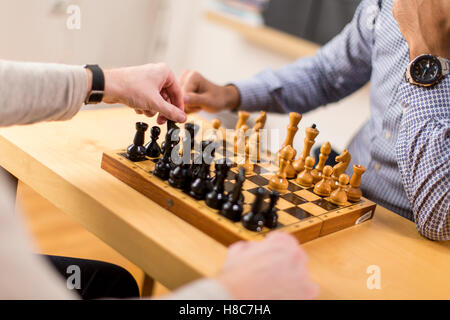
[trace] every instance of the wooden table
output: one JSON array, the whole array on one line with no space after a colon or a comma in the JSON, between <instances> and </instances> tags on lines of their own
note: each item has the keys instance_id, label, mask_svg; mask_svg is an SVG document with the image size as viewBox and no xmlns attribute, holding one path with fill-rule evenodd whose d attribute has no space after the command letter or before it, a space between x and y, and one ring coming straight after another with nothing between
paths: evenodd
<instances>
[{"instance_id":1,"label":"wooden table","mask_svg":"<svg viewBox=\"0 0 450 320\"><path fill-rule=\"evenodd\" d=\"M165 286L172 289L199 277L212 276L219 271L226 255L226 247L204 234L102 170L99 165L103 151L121 148L130 144L134 135L134 122L145 120L129 109L120 108L86 111L82 112L69 122L56 122L0 129L0 165L72 217L88 230L104 241ZM313 277L321 287L321 299L374 299L450 298L450 243L432 242L419 236L413 223L379 206L373 220L305 244L304 247L309 255L309 267ZM369 290L366 285L369 275L365 272L370 265L378 265L381 271L381 290Z\"/></svg>"}]
</instances>

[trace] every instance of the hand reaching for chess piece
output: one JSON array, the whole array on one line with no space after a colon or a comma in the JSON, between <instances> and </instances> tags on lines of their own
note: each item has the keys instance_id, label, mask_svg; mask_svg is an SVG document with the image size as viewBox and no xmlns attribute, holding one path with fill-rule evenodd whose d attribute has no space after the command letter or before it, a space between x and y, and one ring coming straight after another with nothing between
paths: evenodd
<instances>
[{"instance_id":1,"label":"hand reaching for chess piece","mask_svg":"<svg viewBox=\"0 0 450 320\"><path fill-rule=\"evenodd\" d=\"M228 290L235 299L251 299L260 300L283 299L313 299L318 295L319 289L317 285L311 281L307 267L307 257L295 238L284 233L274 233L268 235L265 240L257 242L239 242L229 247L227 258L223 270L215 279Z\"/></svg>"},{"instance_id":2,"label":"hand reaching for chess piece","mask_svg":"<svg viewBox=\"0 0 450 320\"><path fill-rule=\"evenodd\" d=\"M121 103L127 105L135 110L139 114L144 114L147 116L152 117L159 113L157 120L158 124L162 124L168 119L178 122L186 122L186 115L184 109L183 95L174 75L170 69L164 64L150 64L139 66L107 70L104 70L105 86L103 102L108 103ZM91 82L92 75L88 72L88 76Z\"/></svg>"}]
</instances>

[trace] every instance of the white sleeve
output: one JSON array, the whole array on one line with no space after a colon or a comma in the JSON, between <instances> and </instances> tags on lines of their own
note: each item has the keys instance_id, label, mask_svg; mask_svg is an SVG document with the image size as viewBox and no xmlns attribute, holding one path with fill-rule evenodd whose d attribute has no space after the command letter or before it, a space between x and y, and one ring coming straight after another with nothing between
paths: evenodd
<instances>
[{"instance_id":1,"label":"white sleeve","mask_svg":"<svg viewBox=\"0 0 450 320\"><path fill-rule=\"evenodd\" d=\"M47 120L66 120L72 118L80 109L88 91L88 79L87 74L82 66L72 66L56 64L12 62L10 61L0 60L0 127L18 124L27 124Z\"/></svg>"},{"instance_id":2,"label":"white sleeve","mask_svg":"<svg viewBox=\"0 0 450 320\"><path fill-rule=\"evenodd\" d=\"M233 298L226 288L216 281L212 279L201 279L189 284L184 286L170 294L161 298L167 300L229 300Z\"/></svg>"},{"instance_id":3,"label":"white sleeve","mask_svg":"<svg viewBox=\"0 0 450 320\"><path fill-rule=\"evenodd\" d=\"M0 299L71 299L76 298L65 286L63 279L53 271L46 261L38 255L34 254L20 217L15 211L15 199L10 189L6 184L2 172L0 172Z\"/></svg>"}]
</instances>

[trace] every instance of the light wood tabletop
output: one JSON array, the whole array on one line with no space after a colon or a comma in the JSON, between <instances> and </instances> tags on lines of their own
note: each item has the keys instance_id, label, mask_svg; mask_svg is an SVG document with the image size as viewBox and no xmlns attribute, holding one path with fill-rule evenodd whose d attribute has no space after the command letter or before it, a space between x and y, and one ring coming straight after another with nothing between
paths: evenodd
<instances>
[{"instance_id":1,"label":"light wood tabletop","mask_svg":"<svg viewBox=\"0 0 450 320\"><path fill-rule=\"evenodd\" d=\"M122 148L130 144L135 133L134 125L135 121L145 121L152 125L154 119L146 119L125 108L85 111L81 112L71 121L46 123L0 129L0 165L65 212L87 229L145 271L149 275L171 289L176 288L196 278L212 276L219 271L226 255L226 248L218 242L204 234L107 173L100 168L102 152ZM450 243L428 241L417 234L413 223L383 208L378 206L373 220L303 244L309 256L309 266L313 278L321 287L321 299L385 299L450 298ZM376 266L380 272L381 288L369 290L367 286L369 266Z\"/></svg>"}]
</instances>

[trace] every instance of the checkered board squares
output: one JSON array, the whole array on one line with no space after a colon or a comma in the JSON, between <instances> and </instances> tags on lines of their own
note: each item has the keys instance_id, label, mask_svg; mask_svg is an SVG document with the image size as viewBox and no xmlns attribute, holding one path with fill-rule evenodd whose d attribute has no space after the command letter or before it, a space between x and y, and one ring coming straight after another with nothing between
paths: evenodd
<instances>
[{"instance_id":1,"label":"checkered board squares","mask_svg":"<svg viewBox=\"0 0 450 320\"><path fill-rule=\"evenodd\" d=\"M240 240L256 240L261 239L270 232L277 230L283 231L293 235L303 242L346 228L372 217L376 205L363 197L359 203L347 203L343 206L338 206L332 203L329 198L323 198L313 193L312 188L305 188L299 185L293 180L289 180L288 191L281 195L276 205L278 216L278 226L274 229L269 229L265 227L259 232L255 232L245 229L240 222L231 221L220 215L219 211L208 207L205 202L194 199L187 194L170 186L167 181L163 181L150 173L154 170L157 159L149 159L139 162L132 162L126 158L125 150L104 153L102 161L102 168L173 213L219 241L227 245ZM246 177L242 191L244 198L244 215L249 212L254 201L257 189L261 187L269 191L269 180L278 171L278 167L269 161L262 161L254 165L253 173ZM239 160L237 155L229 159L234 162L225 181L225 191L229 192L233 190L235 183L235 176L239 169L236 164ZM264 200L267 207L270 201L268 197ZM219 152L216 156L216 160L220 158ZM211 177L215 173L211 171Z\"/></svg>"}]
</instances>

